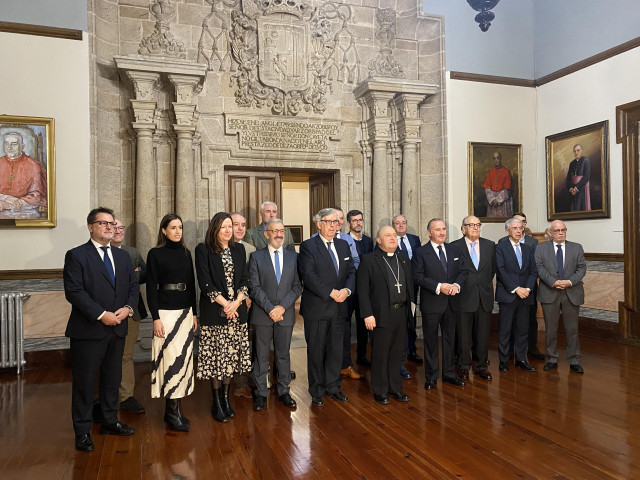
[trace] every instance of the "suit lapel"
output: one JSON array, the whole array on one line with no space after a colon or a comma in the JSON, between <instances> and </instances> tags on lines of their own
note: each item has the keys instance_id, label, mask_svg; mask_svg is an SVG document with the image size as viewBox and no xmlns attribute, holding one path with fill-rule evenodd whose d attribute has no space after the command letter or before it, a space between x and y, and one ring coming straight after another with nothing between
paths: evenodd
<instances>
[{"instance_id":1,"label":"suit lapel","mask_svg":"<svg viewBox=\"0 0 640 480\"><path fill-rule=\"evenodd\" d=\"M328 250L325 244L319 234L315 237L316 241L316 248L320 250L321 254L329 264L335 271L334 265ZM341 263L338 259L339 271L341 268ZM337 254L337 247L336 252Z\"/></svg>"},{"instance_id":2,"label":"suit lapel","mask_svg":"<svg viewBox=\"0 0 640 480\"><path fill-rule=\"evenodd\" d=\"M379 268L381 271L382 276L387 286L387 290L389 290L389 280L387 271L389 267L385 262L384 256L387 254L381 250L377 250L375 256L375 258Z\"/></svg>"},{"instance_id":3,"label":"suit lapel","mask_svg":"<svg viewBox=\"0 0 640 480\"><path fill-rule=\"evenodd\" d=\"M88 256L91 260L97 264L96 267L102 274L108 282L110 286L111 284L115 288L111 281L111 279L107 271L103 260L97 250L93 244L90 240L87 244Z\"/></svg>"}]
</instances>

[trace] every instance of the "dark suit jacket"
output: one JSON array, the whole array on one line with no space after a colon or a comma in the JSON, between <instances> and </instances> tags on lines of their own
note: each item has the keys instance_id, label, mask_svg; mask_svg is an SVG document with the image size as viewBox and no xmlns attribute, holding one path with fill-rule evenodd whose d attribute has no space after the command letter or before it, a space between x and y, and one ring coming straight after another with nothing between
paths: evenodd
<instances>
[{"instance_id":1,"label":"dark suit jacket","mask_svg":"<svg viewBox=\"0 0 640 480\"><path fill-rule=\"evenodd\" d=\"M415 254L416 250L421 246L421 242L419 236L412 234L407 233L406 236L412 250L412 254ZM401 247L398 247L397 251L405 251L400 249L400 248Z\"/></svg>"},{"instance_id":2,"label":"dark suit jacket","mask_svg":"<svg viewBox=\"0 0 640 480\"><path fill-rule=\"evenodd\" d=\"M538 300L542 303L550 303L555 301L557 289L553 288L553 285L558 278L557 271L558 266L556 254L553 241L548 241L539 245L535 253L535 258L538 275L541 279L538 290ZM582 305L584 302L584 289L582 281L586 273L586 263L582 246L576 242L565 241L564 269L565 279L570 280L573 285L565 290L570 301L575 305Z\"/></svg>"},{"instance_id":3,"label":"dark suit jacket","mask_svg":"<svg viewBox=\"0 0 640 480\"><path fill-rule=\"evenodd\" d=\"M195 248L195 264L198 282L201 291L200 300L200 323L205 326L220 325L227 325L226 315L222 316L223 307L216 302L211 302L208 293L219 292L228 300L233 300L228 295L225 275L221 255L211 252L203 242ZM248 272L244 245L235 243L230 249L234 267L234 298L240 288L248 286ZM246 305L244 301L238 309L240 323L246 323L248 318Z\"/></svg>"},{"instance_id":4,"label":"dark suit jacket","mask_svg":"<svg viewBox=\"0 0 640 480\"><path fill-rule=\"evenodd\" d=\"M363 256L357 274L357 286L361 317L365 318L372 315L376 318L376 327L386 327L391 326L390 322L391 314L389 288L388 267L383 258L385 253L378 249L373 253ZM415 302L412 275L411 263L406 252L398 252L397 257L404 272L407 295L407 313L411 313L410 302ZM390 262L392 267L396 264Z\"/></svg>"},{"instance_id":5,"label":"dark suit jacket","mask_svg":"<svg viewBox=\"0 0 640 480\"><path fill-rule=\"evenodd\" d=\"M533 305L535 301L533 290L536 283L537 275L533 249L526 244L520 245L522 256L522 268L519 267L516 255L513 247L508 237L500 240L496 246L497 279L496 292L496 301L506 303L510 303L517 299L517 295L511 292L518 287L530 288L532 292L527 298L523 300L526 305Z\"/></svg>"},{"instance_id":6,"label":"dark suit jacket","mask_svg":"<svg viewBox=\"0 0 640 480\"><path fill-rule=\"evenodd\" d=\"M125 306L134 306L138 300L139 288L130 258L127 253L117 248L111 248L116 278L115 288L112 284L103 261L93 243L90 241L85 244L68 251L65 257L63 276L66 300L73 306L71 312L65 334L68 338L83 339L98 339L103 337L108 333L108 329L112 329L117 336L125 337L128 329L127 319L115 326L107 326L97 319L104 311L113 312Z\"/></svg>"},{"instance_id":7,"label":"dark suit jacket","mask_svg":"<svg viewBox=\"0 0 640 480\"><path fill-rule=\"evenodd\" d=\"M254 227L246 231L243 241L253 245L257 250L268 247L268 240L264 234L264 226L262 223ZM295 244L291 232L289 228L285 228L285 236L283 245L287 250L295 251Z\"/></svg>"},{"instance_id":8,"label":"dark suit jacket","mask_svg":"<svg viewBox=\"0 0 640 480\"><path fill-rule=\"evenodd\" d=\"M139 285L146 284L146 264L137 249L131 246L121 245L121 249L125 251L129 254L135 274L139 284ZM146 309L142 296L140 292L137 305L133 306L134 312L133 320L138 321L147 317L148 313ZM134 270L139 267L139 272Z\"/></svg>"},{"instance_id":9,"label":"dark suit jacket","mask_svg":"<svg viewBox=\"0 0 640 480\"><path fill-rule=\"evenodd\" d=\"M251 256L249 262L249 277L250 295L255 304L250 313L250 320L253 325L273 326L274 322L268 315L276 306L280 305L285 308L282 321L277 324L284 326L293 326L295 322L295 302L302 292L302 285L299 279L297 268L297 253L283 249L283 265L280 283L277 283L275 271L268 248L255 251Z\"/></svg>"},{"instance_id":10,"label":"dark suit jacket","mask_svg":"<svg viewBox=\"0 0 640 480\"><path fill-rule=\"evenodd\" d=\"M473 263L464 237L451 243L459 249L465 264L468 274L464 287L459 294L460 298L460 310L463 312L476 312L481 305L485 312L489 312L493 311L494 299L493 279L496 272L496 263L495 246L494 242L483 238L479 238L480 257L479 262L478 269L476 269Z\"/></svg>"},{"instance_id":11,"label":"dark suit jacket","mask_svg":"<svg viewBox=\"0 0 640 480\"><path fill-rule=\"evenodd\" d=\"M374 246L372 238L364 234L359 242L354 239L355 246L356 244L356 249L360 258L364 255L373 252Z\"/></svg>"},{"instance_id":12,"label":"dark suit jacket","mask_svg":"<svg viewBox=\"0 0 640 480\"><path fill-rule=\"evenodd\" d=\"M298 259L298 272L304 287L302 295L300 313L304 316L313 316L313 312L325 310L336 302L330 296L332 289L340 290L346 288L355 293L355 269L349 245L346 241L339 239L334 239L334 245L339 258L339 272L338 276L328 251L319 235L302 242ZM346 318L347 310L347 301L337 304L340 311Z\"/></svg>"},{"instance_id":13,"label":"dark suit jacket","mask_svg":"<svg viewBox=\"0 0 640 480\"><path fill-rule=\"evenodd\" d=\"M448 306L454 311L460 311L460 294L451 296L442 294L436 294L436 290L439 283L457 283L463 291L468 273L464 260L458 248L455 245L444 243L447 260L447 272L443 267L430 242L418 248L413 254L412 263L414 283L420 287L420 310L425 313L443 313Z\"/></svg>"}]
</instances>

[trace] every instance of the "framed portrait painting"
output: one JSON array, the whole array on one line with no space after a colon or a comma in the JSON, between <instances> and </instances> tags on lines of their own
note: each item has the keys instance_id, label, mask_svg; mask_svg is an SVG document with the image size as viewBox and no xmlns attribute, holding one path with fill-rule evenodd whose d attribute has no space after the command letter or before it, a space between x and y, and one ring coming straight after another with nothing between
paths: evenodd
<instances>
[{"instance_id":1,"label":"framed portrait painting","mask_svg":"<svg viewBox=\"0 0 640 480\"><path fill-rule=\"evenodd\" d=\"M546 137L547 197L547 220L561 219L563 220L601 218L610 218L609 193L608 120Z\"/></svg>"},{"instance_id":2,"label":"framed portrait painting","mask_svg":"<svg viewBox=\"0 0 640 480\"><path fill-rule=\"evenodd\" d=\"M484 223L497 223L506 221L522 209L522 145L516 144L473 142L468 142L469 214L476 216Z\"/></svg>"},{"instance_id":3,"label":"framed portrait painting","mask_svg":"<svg viewBox=\"0 0 640 480\"><path fill-rule=\"evenodd\" d=\"M0 227L56 227L55 176L54 120L50 118L30 117L0 115Z\"/></svg>"},{"instance_id":4,"label":"framed portrait painting","mask_svg":"<svg viewBox=\"0 0 640 480\"><path fill-rule=\"evenodd\" d=\"M294 244L299 246L302 242L303 236L303 226L301 225L286 225L285 228L289 228L291 232L293 238Z\"/></svg>"}]
</instances>

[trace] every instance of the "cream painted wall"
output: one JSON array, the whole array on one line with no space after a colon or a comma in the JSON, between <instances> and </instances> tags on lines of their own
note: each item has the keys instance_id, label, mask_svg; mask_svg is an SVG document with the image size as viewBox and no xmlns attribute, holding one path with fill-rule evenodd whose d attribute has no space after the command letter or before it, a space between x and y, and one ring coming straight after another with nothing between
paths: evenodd
<instances>
[{"instance_id":1,"label":"cream painted wall","mask_svg":"<svg viewBox=\"0 0 640 480\"><path fill-rule=\"evenodd\" d=\"M0 79L0 113L10 115L49 117L55 118L57 228L11 229L0 230L0 270L39 269L62 268L66 250L88 240L88 233L85 220L90 206L89 191L89 78L88 40L85 32L83 41L59 39L6 33L0 33L0 63L5 67Z\"/></svg>"},{"instance_id":2,"label":"cream painted wall","mask_svg":"<svg viewBox=\"0 0 640 480\"><path fill-rule=\"evenodd\" d=\"M581 242L586 252L611 253L623 253L623 218L621 161L622 157L622 145L616 144L615 137L616 126L615 115L616 106L640 99L640 48L636 48L538 88L538 119L537 123L538 137L538 176L540 180L538 187L538 208L542 221L546 212L545 173L545 137L554 134L609 119L609 150L611 198L611 218L567 222L569 230L568 239Z\"/></svg>"},{"instance_id":3,"label":"cream painted wall","mask_svg":"<svg viewBox=\"0 0 640 480\"><path fill-rule=\"evenodd\" d=\"M527 215L529 227L535 231L544 226L545 219L537 213L538 203L537 198L539 185L544 173L536 168L536 92L534 88L518 87L454 80L447 75L448 168L448 189L449 193L447 219L450 241L461 237L460 228L461 221L468 213L468 163L467 154L469 141L480 142L522 144L523 168L522 176L523 198L523 210ZM504 236L504 224L484 223L481 236L495 241ZM427 240L426 232L420 232L424 235L423 242Z\"/></svg>"},{"instance_id":4,"label":"cream painted wall","mask_svg":"<svg viewBox=\"0 0 640 480\"><path fill-rule=\"evenodd\" d=\"M303 240L308 239L310 234L309 193L309 185L307 181L302 182L282 182L282 208L283 220L286 225L303 225Z\"/></svg>"}]
</instances>

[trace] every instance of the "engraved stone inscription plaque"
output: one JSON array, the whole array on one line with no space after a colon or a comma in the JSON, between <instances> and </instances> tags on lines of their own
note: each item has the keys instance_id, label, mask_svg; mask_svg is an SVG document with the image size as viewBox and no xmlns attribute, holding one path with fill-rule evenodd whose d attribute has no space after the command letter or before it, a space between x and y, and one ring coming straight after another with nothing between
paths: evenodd
<instances>
[{"instance_id":1,"label":"engraved stone inscription plaque","mask_svg":"<svg viewBox=\"0 0 640 480\"><path fill-rule=\"evenodd\" d=\"M225 115L225 132L230 135L239 134L239 145L241 149L276 150L316 152L328 152L328 139L338 140L340 129L340 122L335 122L304 120L286 120L249 116Z\"/></svg>"}]
</instances>

